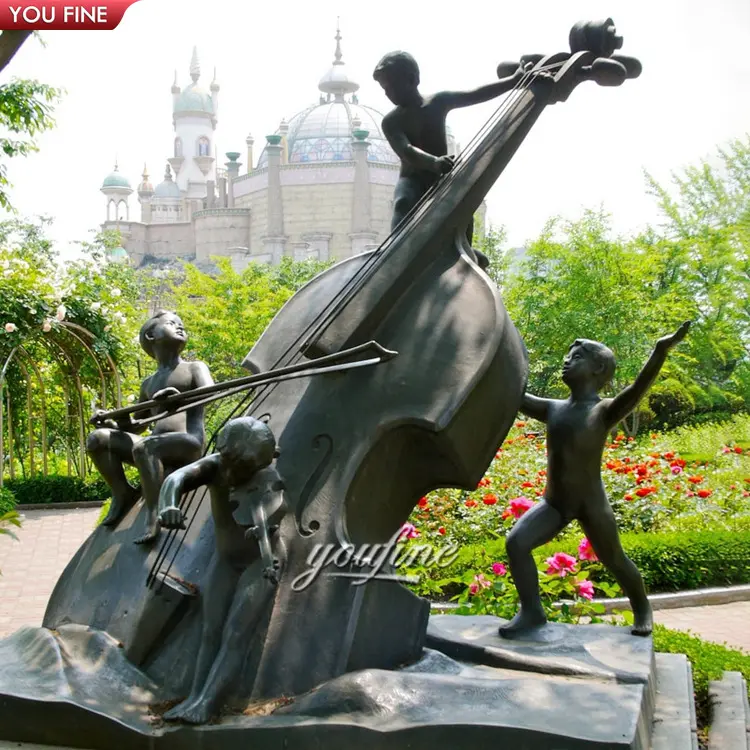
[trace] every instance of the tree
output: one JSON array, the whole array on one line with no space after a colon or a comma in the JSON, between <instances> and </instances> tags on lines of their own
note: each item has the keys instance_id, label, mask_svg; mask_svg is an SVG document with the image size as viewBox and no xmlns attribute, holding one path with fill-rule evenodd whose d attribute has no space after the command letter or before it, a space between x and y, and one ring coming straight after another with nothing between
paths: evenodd
<instances>
[{"instance_id":1,"label":"tree","mask_svg":"<svg viewBox=\"0 0 750 750\"><path fill-rule=\"evenodd\" d=\"M0 35L0 73L8 65L27 39L31 36L32 32L28 30L4 30Z\"/></svg>"},{"instance_id":2,"label":"tree","mask_svg":"<svg viewBox=\"0 0 750 750\"><path fill-rule=\"evenodd\" d=\"M34 80L25 80L13 79L8 83L0 85L0 127L5 132L0 139L0 149L6 159L22 156L38 151L34 138L55 125L52 118L53 106L63 94L60 90ZM0 70L4 69L32 32L16 30L5 30L0 35ZM11 184L8 179L7 164L0 163L0 206L9 211L13 210L8 194Z\"/></svg>"}]
</instances>

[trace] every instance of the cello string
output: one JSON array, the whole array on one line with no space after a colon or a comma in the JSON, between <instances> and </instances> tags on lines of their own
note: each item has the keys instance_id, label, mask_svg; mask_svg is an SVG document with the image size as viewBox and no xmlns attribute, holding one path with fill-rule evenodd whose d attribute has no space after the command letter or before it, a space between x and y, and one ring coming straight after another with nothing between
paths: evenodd
<instances>
[{"instance_id":1,"label":"cello string","mask_svg":"<svg viewBox=\"0 0 750 750\"><path fill-rule=\"evenodd\" d=\"M332 299L317 318L309 324L276 361L274 369L284 360L316 326L321 330L332 317L349 302L370 276L367 272L378 268L384 262L395 243L395 237L408 236L416 222L421 208L439 192L444 192L459 168L466 163L486 136L529 89L539 73L558 68L561 62L528 71L470 141L462 152L456 157L453 169L446 175L449 179L439 180L424 194L410 212L346 284ZM263 385L256 398L252 398L255 389L251 390L216 430L210 442L207 452L221 429L244 405L247 400L252 399L246 413L256 413L276 384ZM175 531L162 547L161 560L157 559L149 576L164 562L180 530ZM162 579L168 575L184 541L183 536ZM185 514L189 511L197 492L193 490L183 505ZM197 514L191 516L185 531L187 535ZM293 362L295 358L301 359L303 355L298 350L289 362ZM367 274L360 284L358 277Z\"/></svg>"},{"instance_id":2,"label":"cello string","mask_svg":"<svg viewBox=\"0 0 750 750\"><path fill-rule=\"evenodd\" d=\"M282 355L274 366L278 366L289 353L298 346L303 338L309 335L316 326L322 328L337 311L358 289L359 277L370 271L372 267L384 262L389 252L395 244L395 237L402 239L414 224L422 207L435 196L438 191L445 188L447 181L443 180L435 184L420 200L405 219L391 233L380 247L358 271L342 290L331 300L318 317L308 325ZM515 105L522 94L528 90L528 81L534 81L538 70L528 72L513 92L493 114L456 160L456 165L447 176L449 177L459 171L460 167L475 151L478 143L482 141L488 131L495 127L509 109Z\"/></svg>"},{"instance_id":3,"label":"cello string","mask_svg":"<svg viewBox=\"0 0 750 750\"><path fill-rule=\"evenodd\" d=\"M395 242L395 238L402 240L420 218L421 210L428 201L436 198L436 194L446 189L449 180L443 180L435 184L416 205L402 223L398 225L381 246L359 270L347 284L329 303L317 317L305 328L277 362L276 366L313 331L322 329L336 312L351 300L368 276L361 283L359 278L386 262L392 247L401 245ZM494 128L527 90L539 71L533 70L527 73L511 94L496 110L458 158L456 165L446 177L459 173L461 165L466 163L488 132ZM266 397L276 385L270 384L261 391L253 402L251 409L253 413L261 406ZM302 354L294 353L301 358Z\"/></svg>"}]
</instances>

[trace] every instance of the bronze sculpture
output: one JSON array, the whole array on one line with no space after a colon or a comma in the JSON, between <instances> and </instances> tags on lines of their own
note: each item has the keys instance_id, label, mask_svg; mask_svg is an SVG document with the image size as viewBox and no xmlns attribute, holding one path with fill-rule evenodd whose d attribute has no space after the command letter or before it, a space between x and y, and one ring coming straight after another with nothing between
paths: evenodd
<instances>
[{"instance_id":1,"label":"bronze sculpture","mask_svg":"<svg viewBox=\"0 0 750 750\"><path fill-rule=\"evenodd\" d=\"M613 511L609 504L601 477L602 455L609 432L634 409L657 377L670 349L684 339L691 324L687 321L673 334L661 338L636 380L612 399L602 399L598 392L614 377L615 359L612 351L599 342L578 339L572 344L564 360L562 378L572 394L565 400L544 399L525 393L520 411L547 424L547 486L544 497L519 520L507 537L506 546L510 567L520 600L520 610L510 622L500 627L500 635L509 637L545 623L546 618L539 595L537 570L531 551L550 541L574 519L578 521L598 557L610 570L630 600L634 616L633 635L649 635L652 629L652 612L640 573L622 549Z\"/></svg>"},{"instance_id":2,"label":"bronze sculpture","mask_svg":"<svg viewBox=\"0 0 750 750\"><path fill-rule=\"evenodd\" d=\"M134 541L139 544L153 541L159 533L157 510L159 493L166 472L187 464L199 458L205 447L204 406L197 406L180 415L167 414L156 422L152 433L146 437L139 436L148 428L137 419L151 411L135 412L135 421L130 413L116 419L104 419L104 412L97 412L91 420L98 428L88 437L87 450L94 463L112 490L112 501L109 513L102 524L115 527L142 494L147 508L146 531ZM181 318L174 313L162 310L150 318L141 328L139 339L142 349L159 364L156 372L144 380L140 388L139 402L163 401L171 396L214 383L208 368L203 362L186 362L179 357L188 340ZM123 464L135 465L139 471L141 487L136 489L126 480Z\"/></svg>"}]
</instances>

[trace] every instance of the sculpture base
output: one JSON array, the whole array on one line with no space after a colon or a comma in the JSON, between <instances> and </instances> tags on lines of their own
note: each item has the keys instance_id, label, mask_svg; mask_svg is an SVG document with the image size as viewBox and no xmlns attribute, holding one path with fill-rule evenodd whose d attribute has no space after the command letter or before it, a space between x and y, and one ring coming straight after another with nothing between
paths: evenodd
<instances>
[{"instance_id":1,"label":"sculpture base","mask_svg":"<svg viewBox=\"0 0 750 750\"><path fill-rule=\"evenodd\" d=\"M654 659L651 639L631 636L625 627L548 625L524 638L506 642L497 635L498 618L443 615L431 618L426 649L420 661L397 670L363 670L340 676L293 700L278 700L248 706L243 713L227 714L215 723L199 727L165 725L158 716L179 696L166 696L150 678L127 661L119 643L107 634L73 625L54 630L25 628L0 643L0 739L62 745L97 750L238 750L282 747L375 750L433 750L437 748L476 750L513 746L530 750L600 750L608 749L648 750L654 703Z\"/></svg>"}]
</instances>

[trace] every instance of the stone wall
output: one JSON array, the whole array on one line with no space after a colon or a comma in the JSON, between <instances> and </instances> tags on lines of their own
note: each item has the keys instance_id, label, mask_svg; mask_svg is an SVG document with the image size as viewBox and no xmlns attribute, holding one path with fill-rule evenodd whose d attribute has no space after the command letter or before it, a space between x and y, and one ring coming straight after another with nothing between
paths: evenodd
<instances>
[{"instance_id":1,"label":"stone wall","mask_svg":"<svg viewBox=\"0 0 750 750\"><path fill-rule=\"evenodd\" d=\"M229 250L235 248L249 248L250 238L250 226L251 214L247 208L220 208L199 211L193 214L195 230L196 262L209 262L212 256L230 255Z\"/></svg>"}]
</instances>

